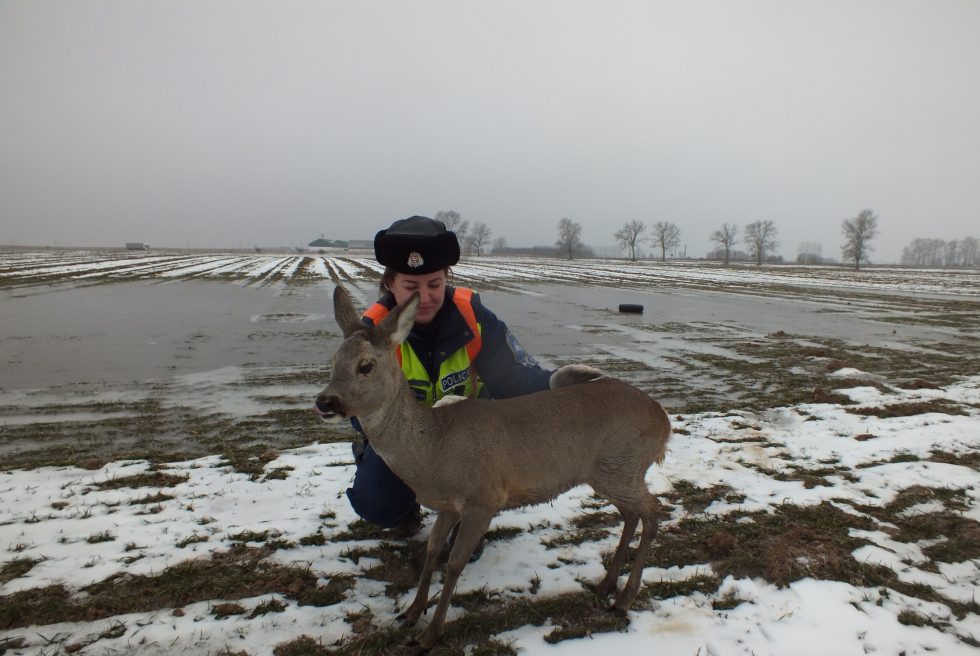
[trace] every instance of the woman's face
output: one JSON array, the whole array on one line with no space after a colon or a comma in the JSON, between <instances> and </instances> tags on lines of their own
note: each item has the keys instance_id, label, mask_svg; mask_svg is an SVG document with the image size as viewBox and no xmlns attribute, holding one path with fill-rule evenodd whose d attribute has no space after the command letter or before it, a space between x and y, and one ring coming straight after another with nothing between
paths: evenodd
<instances>
[{"instance_id":1,"label":"woman's face","mask_svg":"<svg viewBox=\"0 0 980 656\"><path fill-rule=\"evenodd\" d=\"M447 278L445 270L431 273L417 275L396 273L390 286L390 290L394 297L397 304L402 305L416 292L420 293L420 302L414 322L421 324L426 324L432 321L444 303Z\"/></svg>"}]
</instances>

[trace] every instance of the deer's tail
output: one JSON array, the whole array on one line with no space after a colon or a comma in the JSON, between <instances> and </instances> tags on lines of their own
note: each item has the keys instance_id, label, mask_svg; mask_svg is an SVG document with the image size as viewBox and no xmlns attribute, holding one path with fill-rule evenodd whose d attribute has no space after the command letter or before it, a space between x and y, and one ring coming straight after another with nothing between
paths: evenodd
<instances>
[{"instance_id":1,"label":"deer's tail","mask_svg":"<svg viewBox=\"0 0 980 656\"><path fill-rule=\"evenodd\" d=\"M659 403L654 402L652 410L651 424L653 428L652 437L655 441L654 460L658 465L662 464L664 460L666 452L666 445L672 433L670 419L666 412Z\"/></svg>"},{"instance_id":2,"label":"deer's tail","mask_svg":"<svg viewBox=\"0 0 980 656\"><path fill-rule=\"evenodd\" d=\"M551 389L556 389L562 387L593 381L605 378L605 374L601 371L595 368L586 365L576 364L562 366L552 374L549 383Z\"/></svg>"}]
</instances>

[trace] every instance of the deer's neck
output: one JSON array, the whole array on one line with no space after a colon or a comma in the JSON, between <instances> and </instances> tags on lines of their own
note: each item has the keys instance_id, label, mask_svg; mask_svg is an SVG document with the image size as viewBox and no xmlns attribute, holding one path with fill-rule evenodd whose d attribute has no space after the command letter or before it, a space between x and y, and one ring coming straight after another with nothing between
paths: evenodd
<instances>
[{"instance_id":1,"label":"deer's neck","mask_svg":"<svg viewBox=\"0 0 980 656\"><path fill-rule=\"evenodd\" d=\"M435 448L432 443L433 419L430 408L415 399L406 381L402 380L397 393L393 394L386 405L373 413L359 418L366 435L375 449L393 469L398 469L397 463L425 463L429 457L429 450ZM406 474L395 471L404 479Z\"/></svg>"}]
</instances>

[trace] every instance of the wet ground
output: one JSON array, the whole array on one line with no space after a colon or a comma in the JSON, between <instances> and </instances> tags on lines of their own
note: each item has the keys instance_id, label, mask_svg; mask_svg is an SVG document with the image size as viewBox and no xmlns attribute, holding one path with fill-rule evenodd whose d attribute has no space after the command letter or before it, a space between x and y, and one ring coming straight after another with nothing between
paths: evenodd
<instances>
[{"instance_id":1,"label":"wet ground","mask_svg":"<svg viewBox=\"0 0 980 656\"><path fill-rule=\"evenodd\" d=\"M740 650L752 639L764 652L791 614L805 630L832 614L851 626L851 651L966 653L977 646L977 383L980 370L980 287L973 272L764 267L483 258L457 267L457 282L474 287L547 367L584 361L632 382L664 402L675 430L664 465L649 474L666 513L631 619L613 618L585 582L595 580L615 543L613 510L583 487L545 505L502 513L480 561L467 568L447 636L456 652L511 653L498 638L536 618L521 644L536 645L631 628L635 635L685 636L685 654L702 650L704 634ZM351 431L333 432L308 409L328 373L327 360L339 342L328 300L335 281L344 282L363 306L373 300L378 277L369 257L181 253L141 255L83 252L6 255L0 249L0 449L7 555L1 564L1 651L85 653L158 649L231 654L228 644L269 644L267 651L392 653L408 633L385 630L417 579L424 542L398 540L358 519L343 496L354 470L349 444L310 444L347 441ZM643 304L643 315L618 313L619 303ZM75 466L29 470L40 464ZM798 600L819 600L808 611Z\"/></svg>"},{"instance_id":2,"label":"wet ground","mask_svg":"<svg viewBox=\"0 0 980 656\"><path fill-rule=\"evenodd\" d=\"M164 284L131 282L96 286L55 288L43 294L3 298L4 315L0 323L0 390L15 390L147 384L228 367L314 367L325 364L340 341L329 302L332 285L254 287L206 281ZM882 348L921 350L922 345L936 342L969 346L977 340L970 334L943 326L891 323L878 306L866 311L852 301L826 301L681 289L638 290L524 283L522 292L483 291L483 302L508 323L528 350L551 366L614 351L630 350L638 361L653 366L668 366L668 357L719 352L712 342L724 341L723 336L760 337L779 332ZM642 303L644 314L618 313L619 303ZM356 288L366 304L374 286L361 284Z\"/></svg>"},{"instance_id":3,"label":"wet ground","mask_svg":"<svg viewBox=\"0 0 980 656\"><path fill-rule=\"evenodd\" d=\"M291 264L274 262L267 271L290 269L296 275L237 279L181 277L54 279L43 285L21 283L0 290L0 467L128 457L170 458L220 452L245 468L271 450L322 440L348 439L349 435L329 433L306 409L328 375L328 361L339 340L329 301L333 280L343 280L363 305L373 301L377 274L360 262L304 259ZM545 271L480 287L479 271L462 268L458 282L482 289L483 302L508 323L528 351L549 367L584 361L634 383L662 401L672 413L739 408L764 408L833 396L833 389L849 382L836 371L856 368L871 380L900 386L941 385L980 371L980 305L975 296L843 287L835 289L761 281L751 285L712 280L694 283L665 278L652 281L603 283L603 276L558 282ZM644 314L619 314L619 303L643 304Z\"/></svg>"},{"instance_id":4,"label":"wet ground","mask_svg":"<svg viewBox=\"0 0 980 656\"><path fill-rule=\"evenodd\" d=\"M13 389L97 383L116 384L158 380L230 366L271 366L308 365L325 360L330 348L324 340L336 335L326 288L254 287L211 281L188 281L177 283L130 282L82 287L56 287L42 294L17 297L0 292L4 311L0 324L0 389Z\"/></svg>"}]
</instances>

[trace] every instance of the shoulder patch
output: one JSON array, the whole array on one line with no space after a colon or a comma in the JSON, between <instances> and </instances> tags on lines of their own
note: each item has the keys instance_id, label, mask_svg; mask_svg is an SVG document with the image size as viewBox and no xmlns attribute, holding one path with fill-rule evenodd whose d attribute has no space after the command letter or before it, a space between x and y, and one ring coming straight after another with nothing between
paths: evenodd
<instances>
[{"instance_id":1,"label":"shoulder patch","mask_svg":"<svg viewBox=\"0 0 980 656\"><path fill-rule=\"evenodd\" d=\"M538 363L533 356L526 351L520 344L515 335L508 329L506 337L506 342L512 353L516 362L524 366L530 367L538 365Z\"/></svg>"}]
</instances>

